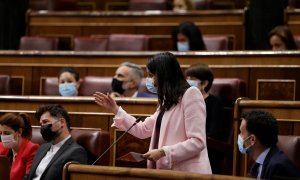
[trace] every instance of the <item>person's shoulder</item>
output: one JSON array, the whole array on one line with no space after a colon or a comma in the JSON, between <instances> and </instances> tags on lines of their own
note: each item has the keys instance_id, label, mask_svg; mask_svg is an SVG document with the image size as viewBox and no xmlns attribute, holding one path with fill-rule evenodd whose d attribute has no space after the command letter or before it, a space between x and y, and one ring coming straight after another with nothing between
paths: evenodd
<instances>
[{"instance_id":1,"label":"person's shoulder","mask_svg":"<svg viewBox=\"0 0 300 180\"><path fill-rule=\"evenodd\" d=\"M184 94L184 96L187 96L188 97L192 95L201 95L201 93L199 89L195 87L192 86L188 88Z\"/></svg>"},{"instance_id":2,"label":"person's shoulder","mask_svg":"<svg viewBox=\"0 0 300 180\"><path fill-rule=\"evenodd\" d=\"M271 149L269 153L270 158L269 165L271 166L274 165L272 166L286 167L284 166L289 165L293 164L291 160L289 160L289 158L283 153L285 152L283 152L276 147L275 147L271 148Z\"/></svg>"},{"instance_id":3,"label":"person's shoulder","mask_svg":"<svg viewBox=\"0 0 300 180\"><path fill-rule=\"evenodd\" d=\"M157 94L154 94L145 92L141 92L139 91L137 95L137 97L141 97L152 98L157 98Z\"/></svg>"},{"instance_id":4,"label":"person's shoulder","mask_svg":"<svg viewBox=\"0 0 300 180\"><path fill-rule=\"evenodd\" d=\"M68 138L68 140L70 144L70 149L74 150L78 150L78 149L86 151L85 150L85 148L81 145L76 142L76 140L71 137L69 140Z\"/></svg>"},{"instance_id":5,"label":"person's shoulder","mask_svg":"<svg viewBox=\"0 0 300 180\"><path fill-rule=\"evenodd\" d=\"M41 145L37 144L36 144L29 140L24 138L23 141L25 148L25 150L30 151L36 151L39 147Z\"/></svg>"}]
</instances>

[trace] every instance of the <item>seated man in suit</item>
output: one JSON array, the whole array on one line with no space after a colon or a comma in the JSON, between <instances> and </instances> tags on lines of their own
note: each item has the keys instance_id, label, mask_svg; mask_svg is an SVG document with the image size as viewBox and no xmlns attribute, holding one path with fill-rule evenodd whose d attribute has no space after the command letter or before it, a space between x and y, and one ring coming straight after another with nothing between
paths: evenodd
<instances>
[{"instance_id":1,"label":"seated man in suit","mask_svg":"<svg viewBox=\"0 0 300 180\"><path fill-rule=\"evenodd\" d=\"M87 164L87 154L83 147L77 144L72 138L70 134L70 118L66 110L62 106L58 105L50 105L52 104L42 106L36 111L35 116L39 121L41 125L41 133L44 140L48 142L44 144L39 147L33 160L32 165L28 174L23 179L32 180L40 179L47 180L62 179L62 175L63 167L67 162L78 162L82 164Z\"/></svg>"},{"instance_id":2,"label":"seated man in suit","mask_svg":"<svg viewBox=\"0 0 300 180\"><path fill-rule=\"evenodd\" d=\"M113 92L111 93L111 97L158 97L156 96L158 95L149 93L143 92L139 92L138 90L141 84L144 73L143 69L139 66L135 64L127 62L123 62L118 68L112 81L112 88Z\"/></svg>"},{"instance_id":3,"label":"seated man in suit","mask_svg":"<svg viewBox=\"0 0 300 180\"><path fill-rule=\"evenodd\" d=\"M259 179L275 179L300 178L300 172L295 166L287 157L283 152L278 149L276 145L278 140L278 129L277 120L273 117L271 113L263 111L252 111L246 112L242 115L242 121L240 127L240 133L238 137L238 146L241 153L246 153L255 160L256 163L251 167L250 176Z\"/></svg>"}]
</instances>

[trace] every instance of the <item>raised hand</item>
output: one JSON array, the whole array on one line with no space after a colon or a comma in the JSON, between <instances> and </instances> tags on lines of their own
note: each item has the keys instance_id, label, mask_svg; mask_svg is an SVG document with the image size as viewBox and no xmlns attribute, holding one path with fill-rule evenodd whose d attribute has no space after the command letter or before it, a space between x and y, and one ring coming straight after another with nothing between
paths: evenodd
<instances>
[{"instance_id":1,"label":"raised hand","mask_svg":"<svg viewBox=\"0 0 300 180\"><path fill-rule=\"evenodd\" d=\"M98 105L103 107L115 114L118 112L118 108L119 108L114 99L108 94L106 95L100 92L96 92L93 96L95 97L95 101Z\"/></svg>"}]
</instances>

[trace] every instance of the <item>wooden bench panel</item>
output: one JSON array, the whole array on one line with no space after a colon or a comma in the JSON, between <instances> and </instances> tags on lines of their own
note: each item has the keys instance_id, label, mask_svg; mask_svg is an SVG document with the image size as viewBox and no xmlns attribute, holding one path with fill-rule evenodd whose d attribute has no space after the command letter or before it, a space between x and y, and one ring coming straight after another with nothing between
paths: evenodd
<instances>
[{"instance_id":1,"label":"wooden bench panel","mask_svg":"<svg viewBox=\"0 0 300 180\"><path fill-rule=\"evenodd\" d=\"M12 76L24 76L24 82L25 86L24 95L39 95L40 77L57 76L57 72L63 67L70 66L76 67L82 77L89 75L92 76L113 76L119 64L127 60L140 65L145 69L148 58L158 52L96 52L90 53L61 51L57 52L16 51L15 51L2 51L0 54L0 71L4 74ZM297 51L277 52L269 51L227 51L223 52L201 52L173 53L177 56L183 70L184 70L192 64L199 63L205 63L210 65L214 72L215 77L220 78L239 78L245 80L248 85L248 96L252 99L256 99L256 79L293 79L300 82L300 75L299 73L300 63L299 59L300 53ZM296 100L300 99L300 90L296 94ZM300 89L300 83L296 83L296 89Z\"/></svg>"},{"instance_id":2,"label":"wooden bench panel","mask_svg":"<svg viewBox=\"0 0 300 180\"><path fill-rule=\"evenodd\" d=\"M236 41L236 48L241 50L244 49L245 30L244 25L245 17L244 19L245 10L204 10L202 11L195 11L183 13L176 13L171 11L153 12L82 12L31 12L29 11L27 15L28 22L27 31L27 35L31 36L40 35L67 34L75 36L84 36L96 34L100 34L104 35L116 33L163 35L170 35L174 28L184 21L192 21L199 27L204 35L210 34L213 35L221 35L225 34L234 36Z\"/></svg>"},{"instance_id":3,"label":"wooden bench panel","mask_svg":"<svg viewBox=\"0 0 300 180\"><path fill-rule=\"evenodd\" d=\"M69 163L64 166L63 175L63 180L81 180L88 177L89 180L96 180L100 179L113 180L117 180L121 179L128 180L154 180L159 179L180 180L184 179L195 180L252 180L249 178L239 177L220 175L207 175L195 173L166 170L147 169L127 168L116 167L100 166L82 165L73 163Z\"/></svg>"}]
</instances>

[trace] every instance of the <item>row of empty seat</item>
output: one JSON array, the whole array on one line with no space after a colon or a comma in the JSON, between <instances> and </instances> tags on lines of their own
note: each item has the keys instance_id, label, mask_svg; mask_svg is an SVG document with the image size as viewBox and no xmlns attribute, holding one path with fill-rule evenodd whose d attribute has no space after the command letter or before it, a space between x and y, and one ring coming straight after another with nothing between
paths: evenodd
<instances>
[{"instance_id":1,"label":"row of empty seat","mask_svg":"<svg viewBox=\"0 0 300 180\"><path fill-rule=\"evenodd\" d=\"M75 37L73 43L73 50L78 51L131 51L145 51L154 50L150 47L151 39L148 35L136 34L112 34L108 36L101 36L79 37ZM49 37L27 36L23 36L20 41L20 50L59 50L59 37ZM217 50L230 50L232 47L230 37L223 35L225 36L205 36L204 39L207 49L212 51ZM166 45L171 43L171 38L167 39ZM172 47L170 47L166 50L172 50ZM160 41L164 41L163 39Z\"/></svg>"},{"instance_id":2,"label":"row of empty seat","mask_svg":"<svg viewBox=\"0 0 300 180\"><path fill-rule=\"evenodd\" d=\"M172 10L172 0L116 0L112 2L106 0L102 1L92 0L49 0L51 1L43 0L30 0L30 8L36 10L128 10L132 11L141 10ZM209 9L224 9L243 8L246 2L239 2L235 0L230 1L226 0L191 0L194 4L196 10Z\"/></svg>"}]
</instances>

